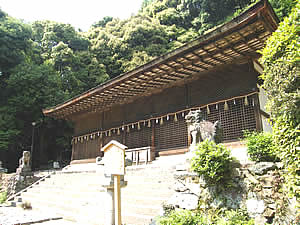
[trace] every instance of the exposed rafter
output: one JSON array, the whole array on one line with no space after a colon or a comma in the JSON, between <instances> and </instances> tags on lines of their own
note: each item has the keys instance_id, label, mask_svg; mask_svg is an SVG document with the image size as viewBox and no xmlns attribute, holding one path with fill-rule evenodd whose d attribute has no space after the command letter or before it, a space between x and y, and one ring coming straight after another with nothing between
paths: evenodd
<instances>
[{"instance_id":1,"label":"exposed rafter","mask_svg":"<svg viewBox=\"0 0 300 225\"><path fill-rule=\"evenodd\" d=\"M268 2L264 0L262 0L242 14L226 24L223 25L195 40L144 65L113 79L82 94L68 101L48 109L43 110L45 115L60 118L68 118L72 115L89 112L104 111L116 105L125 104L141 96L147 96L162 90L195 78L210 73L224 66L233 66L235 62L258 57L257 50L262 48L266 40L276 28L278 20Z\"/></svg>"}]
</instances>

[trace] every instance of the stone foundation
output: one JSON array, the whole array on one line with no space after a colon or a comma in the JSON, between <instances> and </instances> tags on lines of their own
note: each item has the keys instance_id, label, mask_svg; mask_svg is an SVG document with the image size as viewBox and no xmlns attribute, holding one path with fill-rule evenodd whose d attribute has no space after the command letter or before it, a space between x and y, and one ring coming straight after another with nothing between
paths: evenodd
<instances>
[{"instance_id":1,"label":"stone foundation","mask_svg":"<svg viewBox=\"0 0 300 225\"><path fill-rule=\"evenodd\" d=\"M281 163L261 162L262 163L236 164L232 171L230 183L229 187L209 186L202 177L199 177L196 173L183 170L184 166L178 167L182 171L177 171L175 175L176 182L173 187L176 192L165 205L166 209L174 209L179 208L193 210L200 208L203 209L215 209L219 208L236 209L242 208L246 209L250 217L254 219L257 225L268 223L284 225L295 224L297 215L295 199L288 199L286 195L280 192L281 186L283 182L282 173L283 173Z\"/></svg>"}]
</instances>

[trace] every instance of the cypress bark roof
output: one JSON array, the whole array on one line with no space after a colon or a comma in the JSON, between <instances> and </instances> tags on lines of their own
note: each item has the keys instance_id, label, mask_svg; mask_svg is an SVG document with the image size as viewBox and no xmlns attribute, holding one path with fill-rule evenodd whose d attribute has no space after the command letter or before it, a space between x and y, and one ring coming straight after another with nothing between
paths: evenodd
<instances>
[{"instance_id":1,"label":"cypress bark roof","mask_svg":"<svg viewBox=\"0 0 300 225\"><path fill-rule=\"evenodd\" d=\"M43 110L44 115L63 119L67 119L72 115L90 112L105 111L116 105L120 105L125 104L143 96L148 96L175 85L179 85L183 83L203 75L220 69L238 62L259 58L257 51L263 48L266 40L277 27L279 21L272 8L267 0L262 0L229 22L190 42L175 50L161 56L129 72L123 74L83 93L61 104Z\"/></svg>"}]
</instances>

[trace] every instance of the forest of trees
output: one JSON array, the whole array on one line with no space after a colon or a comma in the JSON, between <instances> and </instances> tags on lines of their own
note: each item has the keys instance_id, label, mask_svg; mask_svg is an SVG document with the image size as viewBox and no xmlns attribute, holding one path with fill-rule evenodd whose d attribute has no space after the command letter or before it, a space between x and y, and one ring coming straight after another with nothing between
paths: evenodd
<instances>
[{"instance_id":1,"label":"forest of trees","mask_svg":"<svg viewBox=\"0 0 300 225\"><path fill-rule=\"evenodd\" d=\"M28 24L11 17L0 9L0 158L10 170L14 170L22 151L30 149L32 137L32 122L36 122L34 145L34 167L45 165L48 161L59 158L67 150L71 150L70 144L72 132L72 124L62 121L44 117L42 113L42 109L58 104L91 88L147 62L200 36L205 32L214 27L229 20L255 2L252 0L144 0L141 8L137 14L125 20L109 17L105 17L91 26L88 32L80 32L69 24L64 24L52 21L38 21ZM289 0L273 0L270 1L281 21L289 13L297 1Z\"/></svg>"}]
</instances>

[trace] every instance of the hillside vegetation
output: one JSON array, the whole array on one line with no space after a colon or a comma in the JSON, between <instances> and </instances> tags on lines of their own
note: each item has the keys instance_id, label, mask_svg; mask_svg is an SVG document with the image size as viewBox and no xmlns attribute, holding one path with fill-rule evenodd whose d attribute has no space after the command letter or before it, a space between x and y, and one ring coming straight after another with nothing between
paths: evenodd
<instances>
[{"instance_id":1,"label":"hillside vegetation","mask_svg":"<svg viewBox=\"0 0 300 225\"><path fill-rule=\"evenodd\" d=\"M42 109L58 104L89 89L151 60L201 35L206 31L230 19L254 2L249 0L144 0L141 8L137 14L125 20L109 17L105 17L91 26L88 32L80 32L70 25L51 21L37 21L31 24L27 24L8 15L0 9L0 135L0 155L2 160L9 162L8 166L10 170L14 170L21 152L30 149L32 132L32 121L37 122L35 130L34 168L46 163L50 160L56 159L64 151L71 148L70 143L72 131L72 126L64 121L60 121L49 118L45 118L42 114ZM295 1L287 0L273 1L271 2L281 18L287 15L295 4Z\"/></svg>"}]
</instances>

